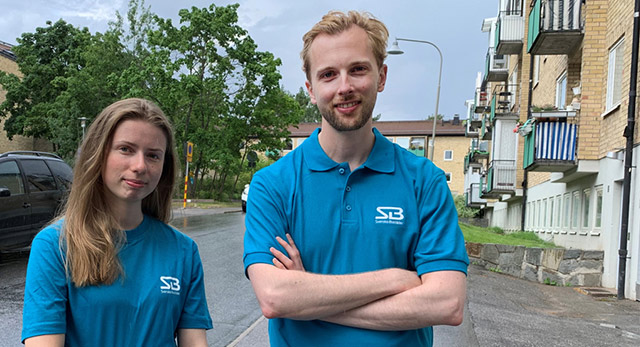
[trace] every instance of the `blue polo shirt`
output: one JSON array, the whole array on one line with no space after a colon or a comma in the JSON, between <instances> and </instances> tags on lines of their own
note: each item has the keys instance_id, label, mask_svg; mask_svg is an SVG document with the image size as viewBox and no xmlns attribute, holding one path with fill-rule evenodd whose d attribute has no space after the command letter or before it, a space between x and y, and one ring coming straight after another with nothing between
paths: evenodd
<instances>
[{"instance_id":1,"label":"blue polo shirt","mask_svg":"<svg viewBox=\"0 0 640 347\"><path fill-rule=\"evenodd\" d=\"M457 214L444 173L427 159L418 157L388 140L374 128L375 144L366 162L351 172L348 163L336 163L325 154L318 141L319 128L299 147L272 165L256 173L252 181L245 222L247 228L244 241L244 259L245 271L251 264L260 263L272 264L273 255L268 250L274 246L284 252L274 237L290 233L300 251L306 271L321 274L349 274L391 268L402 268L416 271L418 275L436 271L451 270L465 272L469 263L462 234L458 226ZM271 346L362 346L430 346L432 342L432 327L406 331L377 331L354 328L320 321L301 321L286 319L273 319L268 323Z\"/></svg>"}]
</instances>

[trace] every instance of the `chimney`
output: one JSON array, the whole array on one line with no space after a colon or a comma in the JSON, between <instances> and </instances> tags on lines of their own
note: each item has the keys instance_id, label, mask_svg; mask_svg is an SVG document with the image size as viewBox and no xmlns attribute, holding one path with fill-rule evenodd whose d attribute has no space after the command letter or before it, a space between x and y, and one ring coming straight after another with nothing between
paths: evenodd
<instances>
[{"instance_id":1,"label":"chimney","mask_svg":"<svg viewBox=\"0 0 640 347\"><path fill-rule=\"evenodd\" d=\"M454 114L453 121L452 120L452 125L460 125L460 118L459 114Z\"/></svg>"}]
</instances>

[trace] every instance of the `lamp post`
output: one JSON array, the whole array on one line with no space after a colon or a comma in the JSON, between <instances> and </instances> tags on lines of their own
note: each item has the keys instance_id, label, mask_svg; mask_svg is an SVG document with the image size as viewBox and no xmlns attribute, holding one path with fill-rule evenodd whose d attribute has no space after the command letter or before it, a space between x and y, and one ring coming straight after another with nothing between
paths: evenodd
<instances>
[{"instance_id":1,"label":"lamp post","mask_svg":"<svg viewBox=\"0 0 640 347\"><path fill-rule=\"evenodd\" d=\"M431 139L432 143L430 147L430 157L431 161L434 161L434 152L436 132L436 125L438 113L439 100L440 96L440 89L442 72L443 58L442 54L440 50L434 43L427 41L402 38L396 38L392 45L391 49L387 51L388 54L399 55L405 53L398 47L398 41L404 41L411 42L424 43L432 46L438 51L440 59L440 64L438 80L435 110L433 121L432 137Z\"/></svg>"},{"instance_id":2,"label":"lamp post","mask_svg":"<svg viewBox=\"0 0 640 347\"><path fill-rule=\"evenodd\" d=\"M85 134L86 121L89 119L85 117L79 117L78 120L80 120L81 124L80 123L82 130L82 140L84 140Z\"/></svg>"}]
</instances>

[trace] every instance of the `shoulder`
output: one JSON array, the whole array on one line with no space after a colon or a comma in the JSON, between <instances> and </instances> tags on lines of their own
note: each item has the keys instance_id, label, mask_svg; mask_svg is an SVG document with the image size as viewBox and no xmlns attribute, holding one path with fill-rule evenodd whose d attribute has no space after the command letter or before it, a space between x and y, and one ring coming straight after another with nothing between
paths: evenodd
<instances>
[{"instance_id":1,"label":"shoulder","mask_svg":"<svg viewBox=\"0 0 640 347\"><path fill-rule=\"evenodd\" d=\"M39 243L50 244L54 244L59 245L60 235L62 231L64 219L59 219L44 227L41 231L37 233L32 243L32 249L34 243L39 244Z\"/></svg>"},{"instance_id":2,"label":"shoulder","mask_svg":"<svg viewBox=\"0 0 640 347\"><path fill-rule=\"evenodd\" d=\"M444 177L444 171L438 167L430 160L424 157L421 157L414 154L396 144L393 144L394 148L397 168L410 174L415 174L415 177L429 178L433 179L440 176Z\"/></svg>"}]
</instances>

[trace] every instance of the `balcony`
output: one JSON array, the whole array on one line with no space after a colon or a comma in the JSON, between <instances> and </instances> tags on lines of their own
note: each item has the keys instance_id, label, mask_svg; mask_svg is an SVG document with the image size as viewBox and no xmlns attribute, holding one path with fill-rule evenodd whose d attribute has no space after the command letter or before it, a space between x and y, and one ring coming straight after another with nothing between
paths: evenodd
<instances>
[{"instance_id":1,"label":"balcony","mask_svg":"<svg viewBox=\"0 0 640 347\"><path fill-rule=\"evenodd\" d=\"M553 55L570 54L582 40L583 34L582 30L583 28L581 17L581 0L536 0L529 15L529 20L527 44L528 52L533 55Z\"/></svg>"},{"instance_id":2,"label":"balcony","mask_svg":"<svg viewBox=\"0 0 640 347\"><path fill-rule=\"evenodd\" d=\"M514 85L506 85L498 89L493 95L491 100L490 113L490 118L492 123L495 123L495 120L505 118L512 119L516 119L520 116L518 114L511 112L512 107L514 102L514 98L513 94L510 90L515 90L516 86Z\"/></svg>"},{"instance_id":3,"label":"balcony","mask_svg":"<svg viewBox=\"0 0 640 347\"><path fill-rule=\"evenodd\" d=\"M472 104L469 110L466 122L465 132L465 136L468 137L477 138L482 124L482 120L481 119L482 115L474 112L476 106Z\"/></svg>"},{"instance_id":4,"label":"balcony","mask_svg":"<svg viewBox=\"0 0 640 347\"><path fill-rule=\"evenodd\" d=\"M546 172L564 172L573 168L577 165L576 160L577 125L564 122L536 122L533 129L525 138L525 146L523 162L523 167L529 171Z\"/></svg>"},{"instance_id":5,"label":"balcony","mask_svg":"<svg viewBox=\"0 0 640 347\"><path fill-rule=\"evenodd\" d=\"M492 136L492 127L491 123L490 118L488 115L484 115L482 118L481 126L479 135L480 139L485 140L491 140Z\"/></svg>"},{"instance_id":6,"label":"balcony","mask_svg":"<svg viewBox=\"0 0 640 347\"><path fill-rule=\"evenodd\" d=\"M481 189L480 191L481 183L472 183L467 190L465 194L466 200L466 206L470 207L479 208L486 206L486 199L480 198Z\"/></svg>"},{"instance_id":7,"label":"balcony","mask_svg":"<svg viewBox=\"0 0 640 347\"><path fill-rule=\"evenodd\" d=\"M474 101L474 111L476 114L480 114L485 113L489 111L489 105L487 96L487 92L485 88L477 88L476 91Z\"/></svg>"},{"instance_id":8,"label":"balcony","mask_svg":"<svg viewBox=\"0 0 640 347\"><path fill-rule=\"evenodd\" d=\"M488 50L486 57L485 72L485 77L484 82L500 82L508 80L508 60L507 56L495 53L495 49L491 46Z\"/></svg>"},{"instance_id":9,"label":"balcony","mask_svg":"<svg viewBox=\"0 0 640 347\"><path fill-rule=\"evenodd\" d=\"M512 10L510 11L501 11L498 18L497 23L495 42L496 42L496 53L508 55L511 54L520 54L523 46L525 21L521 10Z\"/></svg>"},{"instance_id":10,"label":"balcony","mask_svg":"<svg viewBox=\"0 0 640 347\"><path fill-rule=\"evenodd\" d=\"M490 164L488 172L486 173L485 180L484 185L481 185L482 191L480 198L499 198L503 195L508 194L514 194L516 186L516 160L492 160Z\"/></svg>"}]
</instances>

